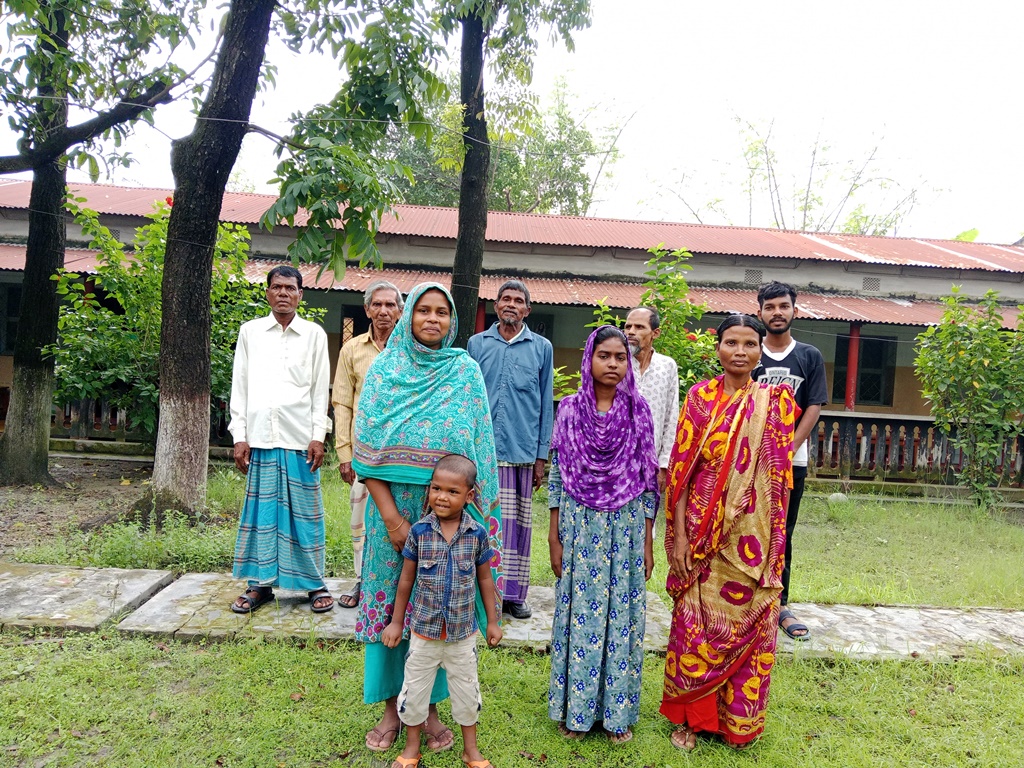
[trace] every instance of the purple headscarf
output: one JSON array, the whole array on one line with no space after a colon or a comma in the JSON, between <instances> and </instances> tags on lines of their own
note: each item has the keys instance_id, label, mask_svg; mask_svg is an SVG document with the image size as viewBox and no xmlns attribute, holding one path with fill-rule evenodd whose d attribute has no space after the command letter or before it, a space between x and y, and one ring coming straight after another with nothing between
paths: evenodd
<instances>
[{"instance_id":1,"label":"purple headscarf","mask_svg":"<svg viewBox=\"0 0 1024 768\"><path fill-rule=\"evenodd\" d=\"M602 330L613 326L600 326L587 339L581 367L581 385L576 393L563 399L559 404L550 447L558 451L558 463L565 491L576 501L599 511L613 512L648 490L656 493L658 468L653 439L654 431L650 408L637 389L631 364L627 360L626 375L617 386L611 409L604 416L597 413L592 367L596 335ZM625 346L626 338L619 332Z\"/></svg>"}]
</instances>

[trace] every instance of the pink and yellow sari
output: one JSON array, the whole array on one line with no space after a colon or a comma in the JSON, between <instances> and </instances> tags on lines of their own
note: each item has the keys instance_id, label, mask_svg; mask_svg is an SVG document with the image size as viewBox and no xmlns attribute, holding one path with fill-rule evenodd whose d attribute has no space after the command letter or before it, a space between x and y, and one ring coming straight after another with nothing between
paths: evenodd
<instances>
[{"instance_id":1,"label":"pink and yellow sari","mask_svg":"<svg viewBox=\"0 0 1024 768\"><path fill-rule=\"evenodd\" d=\"M726 399L722 376L694 386L689 392L681 414L669 470L667 494L666 550L671 557L675 540L673 522L676 503L685 497L686 530L696 567L684 581L670 572L666 588L673 600L672 624L666 657L662 712L671 722L716 734L735 745L750 742L763 732L771 669L774 662L785 543L786 506L792 481L792 442L797 409L790 388L753 382Z\"/></svg>"}]
</instances>

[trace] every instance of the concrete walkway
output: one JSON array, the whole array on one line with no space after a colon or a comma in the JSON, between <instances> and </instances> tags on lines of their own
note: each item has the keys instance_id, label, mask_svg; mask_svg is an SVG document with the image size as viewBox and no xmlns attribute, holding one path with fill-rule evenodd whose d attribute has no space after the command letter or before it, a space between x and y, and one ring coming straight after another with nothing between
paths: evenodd
<instances>
[{"instance_id":1,"label":"concrete walkway","mask_svg":"<svg viewBox=\"0 0 1024 768\"><path fill-rule=\"evenodd\" d=\"M0 560L0 631L39 629L91 631L114 625L123 632L168 638L224 640L247 637L343 639L353 637L356 611L339 607L325 614L312 614L305 593L279 592L278 599L250 616L234 615L229 606L243 586L226 574L187 574L176 580L166 571L77 568L20 564ZM811 656L842 654L863 659L950 659L971 653L1024 654L1024 612L980 608L970 609L793 604L793 611L811 630L812 640L797 643L780 632L779 652ZM532 586L530 601L535 613L528 621L505 619L503 645L545 649L550 638L554 596L552 588ZM659 596L648 591L646 648L664 653L671 614ZM352 586L352 580L330 579L327 584L335 596Z\"/></svg>"}]
</instances>

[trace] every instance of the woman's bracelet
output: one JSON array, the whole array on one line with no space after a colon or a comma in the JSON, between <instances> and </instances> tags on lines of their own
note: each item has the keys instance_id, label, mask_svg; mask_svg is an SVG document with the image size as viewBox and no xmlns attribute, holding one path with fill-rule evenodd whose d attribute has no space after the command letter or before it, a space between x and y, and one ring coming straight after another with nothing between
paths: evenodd
<instances>
[{"instance_id":1,"label":"woman's bracelet","mask_svg":"<svg viewBox=\"0 0 1024 768\"><path fill-rule=\"evenodd\" d=\"M398 530L403 524L407 522L404 518L393 528L389 528L385 525L386 530L389 534L394 532Z\"/></svg>"}]
</instances>

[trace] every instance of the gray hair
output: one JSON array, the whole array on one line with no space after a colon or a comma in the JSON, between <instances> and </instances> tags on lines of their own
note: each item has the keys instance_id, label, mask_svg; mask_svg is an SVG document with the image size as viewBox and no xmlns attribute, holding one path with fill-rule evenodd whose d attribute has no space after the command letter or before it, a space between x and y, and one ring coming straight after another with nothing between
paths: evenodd
<instances>
[{"instance_id":1,"label":"gray hair","mask_svg":"<svg viewBox=\"0 0 1024 768\"><path fill-rule=\"evenodd\" d=\"M499 288L496 296L495 303L500 300L504 292L508 290L514 290L520 292L524 295L527 307L531 307L531 300L529 291L525 284L521 281L516 279L510 279L503 283Z\"/></svg>"},{"instance_id":2,"label":"gray hair","mask_svg":"<svg viewBox=\"0 0 1024 768\"><path fill-rule=\"evenodd\" d=\"M382 290L389 290L394 292L397 298L397 303L400 310L404 308L404 300L400 291L394 284L386 280L376 280L370 284L364 293L364 308L369 307L376 292Z\"/></svg>"}]
</instances>

